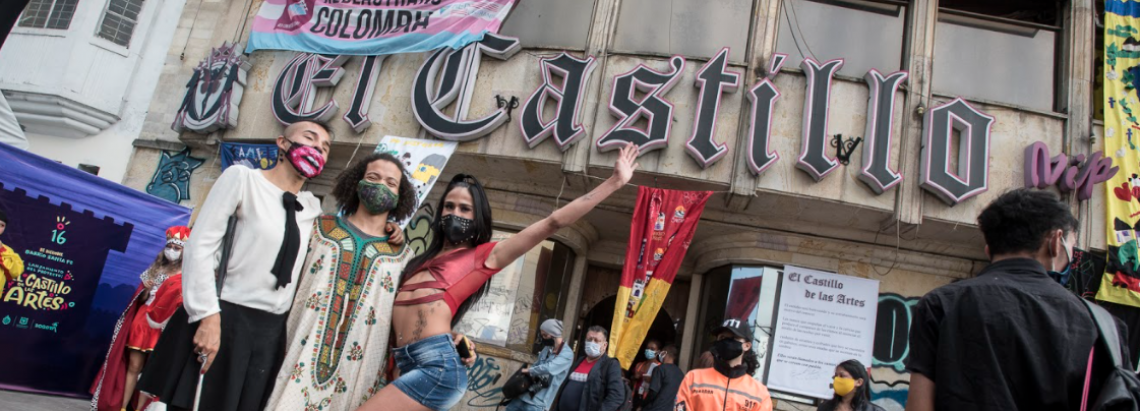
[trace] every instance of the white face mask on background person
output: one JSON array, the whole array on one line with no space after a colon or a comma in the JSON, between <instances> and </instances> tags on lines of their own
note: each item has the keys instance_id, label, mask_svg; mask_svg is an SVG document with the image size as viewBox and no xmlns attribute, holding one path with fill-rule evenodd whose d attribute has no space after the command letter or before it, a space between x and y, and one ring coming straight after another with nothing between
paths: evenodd
<instances>
[{"instance_id":1,"label":"white face mask on background person","mask_svg":"<svg viewBox=\"0 0 1140 411\"><path fill-rule=\"evenodd\" d=\"M166 258L169 262L175 262L179 260L182 254L182 250L177 250L168 247L164 249L164 254Z\"/></svg>"},{"instance_id":2,"label":"white face mask on background person","mask_svg":"<svg viewBox=\"0 0 1140 411\"><path fill-rule=\"evenodd\" d=\"M596 358L601 356L602 354L601 344L595 343L597 342L587 341L585 345L585 352L589 358Z\"/></svg>"}]
</instances>

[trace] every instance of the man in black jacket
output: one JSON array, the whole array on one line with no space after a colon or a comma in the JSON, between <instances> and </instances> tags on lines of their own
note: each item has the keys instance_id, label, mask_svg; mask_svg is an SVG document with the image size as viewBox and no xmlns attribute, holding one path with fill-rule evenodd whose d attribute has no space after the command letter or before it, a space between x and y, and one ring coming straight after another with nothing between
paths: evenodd
<instances>
[{"instance_id":1,"label":"man in black jacket","mask_svg":"<svg viewBox=\"0 0 1140 411\"><path fill-rule=\"evenodd\" d=\"M571 373L561 388L553 409L555 411L617 411L626 399L626 389L622 380L620 362L607 355L608 341L607 331L599 326L592 326L587 331L585 346L585 357L579 359L571 368Z\"/></svg>"}]
</instances>

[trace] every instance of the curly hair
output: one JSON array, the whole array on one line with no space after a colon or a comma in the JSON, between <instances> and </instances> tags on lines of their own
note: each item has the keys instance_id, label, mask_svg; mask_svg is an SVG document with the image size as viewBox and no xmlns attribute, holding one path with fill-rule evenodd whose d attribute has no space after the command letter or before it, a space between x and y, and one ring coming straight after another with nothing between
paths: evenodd
<instances>
[{"instance_id":1,"label":"curly hair","mask_svg":"<svg viewBox=\"0 0 1140 411\"><path fill-rule=\"evenodd\" d=\"M399 169L401 176L398 193L399 198L396 208L389 213L389 220L400 221L410 216L415 212L416 200L416 192L401 162L389 153L374 153L358 161L338 175L332 194L340 205L340 209L346 214L356 213L360 203L357 192L359 180L363 180L369 165L376 161L386 161L393 164Z\"/></svg>"},{"instance_id":2,"label":"curly hair","mask_svg":"<svg viewBox=\"0 0 1140 411\"><path fill-rule=\"evenodd\" d=\"M748 375L755 375L756 371L760 368L760 364L758 356L753 348L743 353L742 363L745 367Z\"/></svg>"}]
</instances>

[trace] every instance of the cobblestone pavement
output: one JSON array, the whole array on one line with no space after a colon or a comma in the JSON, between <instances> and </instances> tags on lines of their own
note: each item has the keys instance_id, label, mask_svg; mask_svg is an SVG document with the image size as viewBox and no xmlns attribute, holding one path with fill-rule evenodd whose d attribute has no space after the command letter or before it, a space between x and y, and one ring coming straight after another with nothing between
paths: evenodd
<instances>
[{"instance_id":1,"label":"cobblestone pavement","mask_svg":"<svg viewBox=\"0 0 1140 411\"><path fill-rule=\"evenodd\" d=\"M90 401L82 399L42 395L0 390L0 410L11 411L85 411L90 410Z\"/></svg>"}]
</instances>

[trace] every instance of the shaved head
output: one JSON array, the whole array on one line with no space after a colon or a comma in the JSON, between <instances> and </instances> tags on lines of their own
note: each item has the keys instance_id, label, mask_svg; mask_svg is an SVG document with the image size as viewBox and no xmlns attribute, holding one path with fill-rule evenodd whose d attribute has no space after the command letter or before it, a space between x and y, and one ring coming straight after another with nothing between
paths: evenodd
<instances>
[{"instance_id":1,"label":"shaved head","mask_svg":"<svg viewBox=\"0 0 1140 411\"><path fill-rule=\"evenodd\" d=\"M312 121L301 121L288 125L283 132L282 137L292 142L308 145L318 148L327 157L331 148L331 143L332 139L330 131L326 125Z\"/></svg>"}]
</instances>

